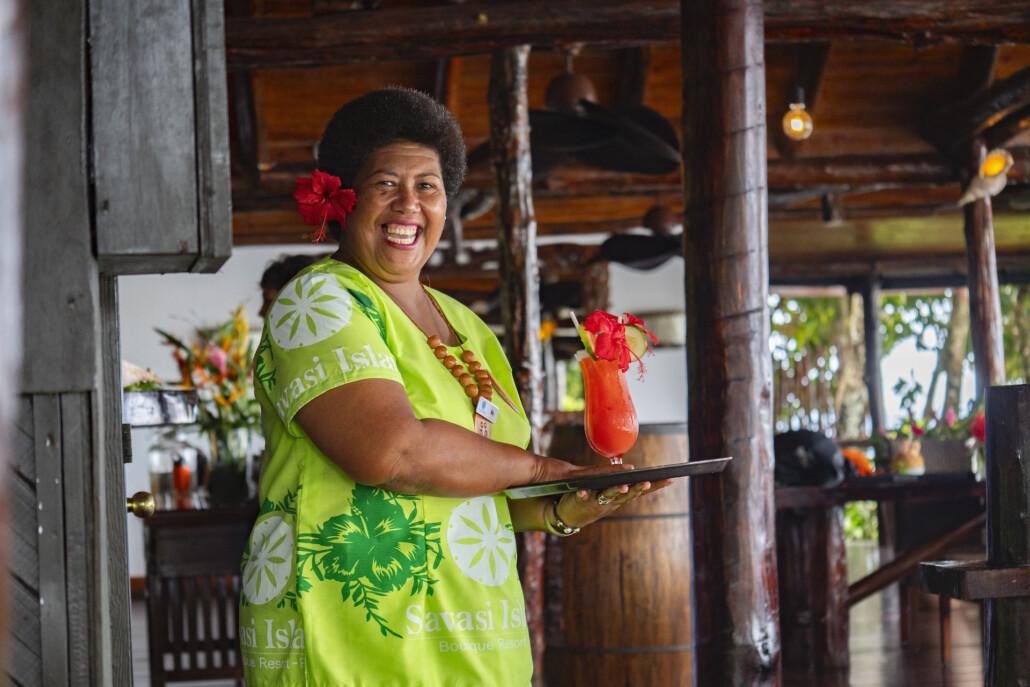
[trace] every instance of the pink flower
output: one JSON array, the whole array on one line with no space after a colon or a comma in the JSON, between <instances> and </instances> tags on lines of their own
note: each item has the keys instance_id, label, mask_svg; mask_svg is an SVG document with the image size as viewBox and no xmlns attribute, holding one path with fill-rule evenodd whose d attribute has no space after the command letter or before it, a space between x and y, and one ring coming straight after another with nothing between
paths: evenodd
<instances>
[{"instance_id":1,"label":"pink flower","mask_svg":"<svg viewBox=\"0 0 1030 687\"><path fill-rule=\"evenodd\" d=\"M227 370L227 354L220 346L211 346L207 352L207 360L218 369L221 374L226 374Z\"/></svg>"},{"instance_id":2,"label":"pink flower","mask_svg":"<svg viewBox=\"0 0 1030 687\"><path fill-rule=\"evenodd\" d=\"M957 421L957 415L953 409L950 406L946 411L943 418L944 422L947 427L953 427Z\"/></svg>"}]
</instances>

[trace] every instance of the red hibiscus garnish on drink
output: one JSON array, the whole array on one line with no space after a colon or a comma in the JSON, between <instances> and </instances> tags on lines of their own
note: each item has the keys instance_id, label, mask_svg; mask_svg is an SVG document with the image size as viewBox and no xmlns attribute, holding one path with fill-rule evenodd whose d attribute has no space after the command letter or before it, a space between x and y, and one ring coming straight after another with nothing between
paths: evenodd
<instances>
[{"instance_id":1,"label":"red hibiscus garnish on drink","mask_svg":"<svg viewBox=\"0 0 1030 687\"><path fill-rule=\"evenodd\" d=\"M622 318L601 310L597 310L587 317L579 331L580 335L589 354L596 359L616 362L622 372L627 371L632 360L637 360L643 374L642 356L653 346L658 343L657 337L646 328L643 320L629 313L624 313Z\"/></svg>"},{"instance_id":2,"label":"red hibiscus garnish on drink","mask_svg":"<svg viewBox=\"0 0 1030 687\"><path fill-rule=\"evenodd\" d=\"M306 224L320 227L313 238L313 242L322 242L326 236L326 226L329 221L338 221L342 228L346 228L347 217L353 212L356 204L356 194L354 190L341 188L342 184L340 177L315 169L311 177L302 177L297 179L293 196L297 204L297 208Z\"/></svg>"}]
</instances>

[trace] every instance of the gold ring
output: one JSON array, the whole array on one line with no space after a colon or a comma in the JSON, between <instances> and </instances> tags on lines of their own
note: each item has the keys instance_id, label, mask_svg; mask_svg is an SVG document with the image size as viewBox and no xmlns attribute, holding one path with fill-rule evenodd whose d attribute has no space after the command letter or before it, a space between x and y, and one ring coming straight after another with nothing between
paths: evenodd
<instances>
[{"instance_id":1,"label":"gold ring","mask_svg":"<svg viewBox=\"0 0 1030 687\"><path fill-rule=\"evenodd\" d=\"M600 494L597 498L597 504L601 506L605 506L611 503L613 499L606 497L604 494Z\"/></svg>"}]
</instances>

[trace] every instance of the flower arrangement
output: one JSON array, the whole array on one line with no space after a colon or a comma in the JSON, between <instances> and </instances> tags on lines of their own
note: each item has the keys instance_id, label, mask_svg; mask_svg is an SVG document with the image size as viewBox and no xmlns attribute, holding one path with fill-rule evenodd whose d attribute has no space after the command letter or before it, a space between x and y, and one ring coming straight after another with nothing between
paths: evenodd
<instances>
[{"instance_id":1,"label":"flower arrangement","mask_svg":"<svg viewBox=\"0 0 1030 687\"><path fill-rule=\"evenodd\" d=\"M893 432L884 432L878 454L883 450L885 455L890 452L893 441L893 455L889 455L892 471L902 474L922 474L925 468L922 452L928 442L961 442L965 444L965 450L972 454L980 449L985 437L985 416L982 407L973 408L965 417L960 418L953 408L949 407L939 419L932 411L926 418L916 419L910 410L908 418Z\"/></svg>"},{"instance_id":2,"label":"flower arrangement","mask_svg":"<svg viewBox=\"0 0 1030 687\"><path fill-rule=\"evenodd\" d=\"M584 345L587 354L595 360L606 360L618 363L620 371L626 372L633 360L637 361L640 374L644 373L642 356L659 343L657 337L647 329L643 320L629 313L624 313L621 318L605 311L597 310L586 318L582 326L575 322L577 330Z\"/></svg>"},{"instance_id":3,"label":"flower arrangement","mask_svg":"<svg viewBox=\"0 0 1030 687\"><path fill-rule=\"evenodd\" d=\"M243 308L238 307L229 320L214 327L196 329L190 341L186 341L163 330L155 329L166 345L170 346L181 376L181 385L188 389L196 389L200 400L199 425L211 436L216 462L227 460L238 462L243 459L234 437L242 430L250 430L258 426L260 415L259 406L253 395L253 384L251 374L253 350L248 337L249 327Z\"/></svg>"}]
</instances>

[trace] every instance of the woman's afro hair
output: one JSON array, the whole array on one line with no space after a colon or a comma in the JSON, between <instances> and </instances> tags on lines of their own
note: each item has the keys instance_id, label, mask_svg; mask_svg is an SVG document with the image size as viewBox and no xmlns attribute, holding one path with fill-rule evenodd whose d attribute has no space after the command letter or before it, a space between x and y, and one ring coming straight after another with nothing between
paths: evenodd
<instances>
[{"instance_id":1,"label":"woman's afro hair","mask_svg":"<svg viewBox=\"0 0 1030 687\"><path fill-rule=\"evenodd\" d=\"M327 125L318 146L317 157L319 169L340 177L344 188L353 188L357 175L374 151L395 142L406 141L430 147L438 153L445 189L448 196L452 196L461 188L466 168L466 153L462 133L454 116L446 107L422 92L406 88L391 87L370 92L343 105L333 116Z\"/></svg>"}]
</instances>

